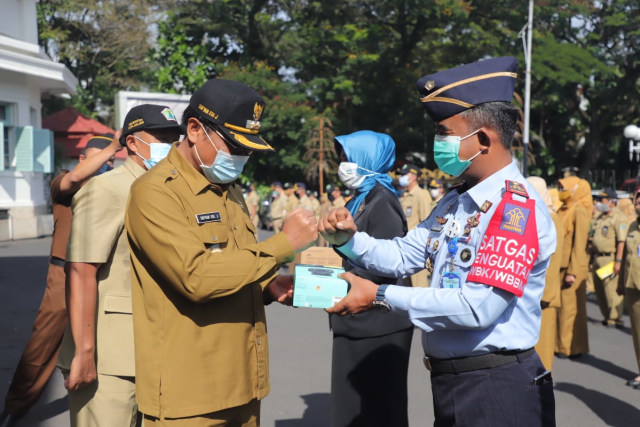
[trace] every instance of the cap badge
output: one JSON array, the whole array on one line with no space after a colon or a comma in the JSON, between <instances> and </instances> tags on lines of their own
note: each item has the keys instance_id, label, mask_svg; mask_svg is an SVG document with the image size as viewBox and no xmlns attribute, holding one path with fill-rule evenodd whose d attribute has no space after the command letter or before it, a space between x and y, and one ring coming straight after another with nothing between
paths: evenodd
<instances>
[{"instance_id":1,"label":"cap badge","mask_svg":"<svg viewBox=\"0 0 640 427\"><path fill-rule=\"evenodd\" d=\"M245 127L250 130L254 130L256 131L260 130L261 126L261 125L260 121L256 120L247 120L246 125Z\"/></svg>"},{"instance_id":2,"label":"cap badge","mask_svg":"<svg viewBox=\"0 0 640 427\"><path fill-rule=\"evenodd\" d=\"M177 120L172 110L167 107L162 110L161 113L167 120L177 121Z\"/></svg>"},{"instance_id":3,"label":"cap badge","mask_svg":"<svg viewBox=\"0 0 640 427\"><path fill-rule=\"evenodd\" d=\"M434 88L435 86L435 82L432 80L428 80L425 84L424 86L427 91L428 91Z\"/></svg>"},{"instance_id":4,"label":"cap badge","mask_svg":"<svg viewBox=\"0 0 640 427\"><path fill-rule=\"evenodd\" d=\"M254 106L254 110L253 117L255 121L259 121L262 115L264 107L264 104L259 104L261 103L256 102Z\"/></svg>"}]
</instances>

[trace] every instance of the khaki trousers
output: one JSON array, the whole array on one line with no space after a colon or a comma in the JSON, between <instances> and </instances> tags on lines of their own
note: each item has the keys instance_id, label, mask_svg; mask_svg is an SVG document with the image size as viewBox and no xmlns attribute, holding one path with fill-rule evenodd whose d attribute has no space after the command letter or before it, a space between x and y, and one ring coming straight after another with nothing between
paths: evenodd
<instances>
[{"instance_id":1,"label":"khaki trousers","mask_svg":"<svg viewBox=\"0 0 640 427\"><path fill-rule=\"evenodd\" d=\"M602 280L594 273L593 276L593 280L595 292L600 310L604 320L609 324L614 324L623 325L624 323L623 317L624 301L624 297L617 294L618 276L613 279L609 278Z\"/></svg>"},{"instance_id":2,"label":"khaki trousers","mask_svg":"<svg viewBox=\"0 0 640 427\"><path fill-rule=\"evenodd\" d=\"M542 310L540 333L539 340L535 347L537 353L545 368L550 371L552 370L554 355L557 333L557 315L558 309L554 307L548 307Z\"/></svg>"},{"instance_id":3,"label":"khaki trousers","mask_svg":"<svg viewBox=\"0 0 640 427\"><path fill-rule=\"evenodd\" d=\"M561 290L561 307L558 311L558 333L555 352L569 356L585 353L589 352L586 307L586 279L580 283L576 281L571 287ZM564 277L564 272L561 271L560 277Z\"/></svg>"},{"instance_id":4,"label":"khaki trousers","mask_svg":"<svg viewBox=\"0 0 640 427\"><path fill-rule=\"evenodd\" d=\"M140 427L142 423L142 414L138 412L137 404L135 398L135 377L122 377L98 374L96 381L81 390L68 392L71 427Z\"/></svg>"},{"instance_id":5,"label":"khaki trousers","mask_svg":"<svg viewBox=\"0 0 640 427\"><path fill-rule=\"evenodd\" d=\"M203 415L185 418L168 419L163 417L158 418L144 415L144 427L210 427L256 427L260 426L260 400L254 399L247 404Z\"/></svg>"},{"instance_id":6,"label":"khaki trousers","mask_svg":"<svg viewBox=\"0 0 640 427\"><path fill-rule=\"evenodd\" d=\"M5 399L5 411L12 414L20 415L26 412L37 400L43 391L56 367L61 341L65 331L68 320L65 301L65 275L63 267L51 264L48 269L47 282L43 297L34 322L32 335L26 345L15 372Z\"/></svg>"},{"instance_id":7,"label":"khaki trousers","mask_svg":"<svg viewBox=\"0 0 640 427\"><path fill-rule=\"evenodd\" d=\"M631 331L637 364L638 368L638 372L640 372L640 290L633 288L625 288L625 297L628 309L631 326Z\"/></svg>"}]
</instances>

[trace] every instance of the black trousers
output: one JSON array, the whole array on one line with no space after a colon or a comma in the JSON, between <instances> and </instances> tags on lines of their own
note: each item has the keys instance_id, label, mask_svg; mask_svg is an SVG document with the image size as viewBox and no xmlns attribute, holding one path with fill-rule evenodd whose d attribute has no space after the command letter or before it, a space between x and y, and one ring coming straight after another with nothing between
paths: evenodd
<instances>
[{"instance_id":1,"label":"black trousers","mask_svg":"<svg viewBox=\"0 0 640 427\"><path fill-rule=\"evenodd\" d=\"M461 427L469 426L478 427L526 427L555 426L555 404L552 381L546 381L541 384L535 384L534 379L546 371L535 352L519 361L491 369L485 369L457 374L432 374L431 378L435 418L434 427L452 426Z\"/></svg>"},{"instance_id":2,"label":"black trousers","mask_svg":"<svg viewBox=\"0 0 640 427\"><path fill-rule=\"evenodd\" d=\"M410 350L413 332L413 327L380 337L364 338L358 339L335 335L333 339L331 393L331 427L404 427L408 426L407 393L407 378Z\"/></svg>"}]
</instances>

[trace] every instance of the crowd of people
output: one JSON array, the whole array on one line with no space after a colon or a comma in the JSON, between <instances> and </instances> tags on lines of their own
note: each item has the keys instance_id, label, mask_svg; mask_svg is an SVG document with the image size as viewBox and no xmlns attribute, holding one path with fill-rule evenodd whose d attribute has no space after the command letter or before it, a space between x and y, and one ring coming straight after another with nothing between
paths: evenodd
<instances>
[{"instance_id":1,"label":"crowd of people","mask_svg":"<svg viewBox=\"0 0 640 427\"><path fill-rule=\"evenodd\" d=\"M6 427L24 414L39 396L57 365L64 376L72 426L259 426L261 401L270 390L265 306L273 302L292 305L294 277L279 271L299 252L313 245L332 246L342 258L349 294L327 311L333 339L331 373L331 426L407 426L407 373L414 326L422 330L425 367L430 371L436 426L471 425L478 426L555 425L555 405L551 372L554 357L577 358L589 351L586 310L587 291L596 294L604 327L623 328L623 299L628 303L635 353L640 356L640 195L632 198L633 213L621 211L615 189L593 192L586 181L570 174L550 186L540 177L523 177L512 158L511 145L519 115L511 104L518 61L503 56L427 75L416 83L420 100L436 125L434 159L441 171L458 180L458 186L445 189L442 180L426 177L416 164L396 166L396 142L387 134L363 130L335 137L339 181L316 193L304 183L272 182L267 198L273 236L258 242L261 203L254 183L239 184L238 179L250 157L277 149L260 135L265 100L253 89L236 81L213 79L194 92L180 122L167 106L144 104L130 109L118 134L92 137L72 171L64 171L51 182L54 226L47 285L31 338L16 369L0 420ZM119 149L128 152L125 163L113 170L113 157ZM640 374L626 384L640 390Z\"/></svg>"}]
</instances>

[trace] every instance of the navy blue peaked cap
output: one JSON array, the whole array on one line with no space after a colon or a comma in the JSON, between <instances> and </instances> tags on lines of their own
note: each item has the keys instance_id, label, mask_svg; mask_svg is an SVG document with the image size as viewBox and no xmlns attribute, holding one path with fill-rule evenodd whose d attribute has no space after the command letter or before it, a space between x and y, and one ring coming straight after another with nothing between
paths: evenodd
<instances>
[{"instance_id":1,"label":"navy blue peaked cap","mask_svg":"<svg viewBox=\"0 0 640 427\"><path fill-rule=\"evenodd\" d=\"M513 57L498 57L460 66L423 77L417 81L417 89L420 95L420 99L431 118L436 122L440 121L483 103L504 101L511 102L517 75L517 60Z\"/></svg>"}]
</instances>

